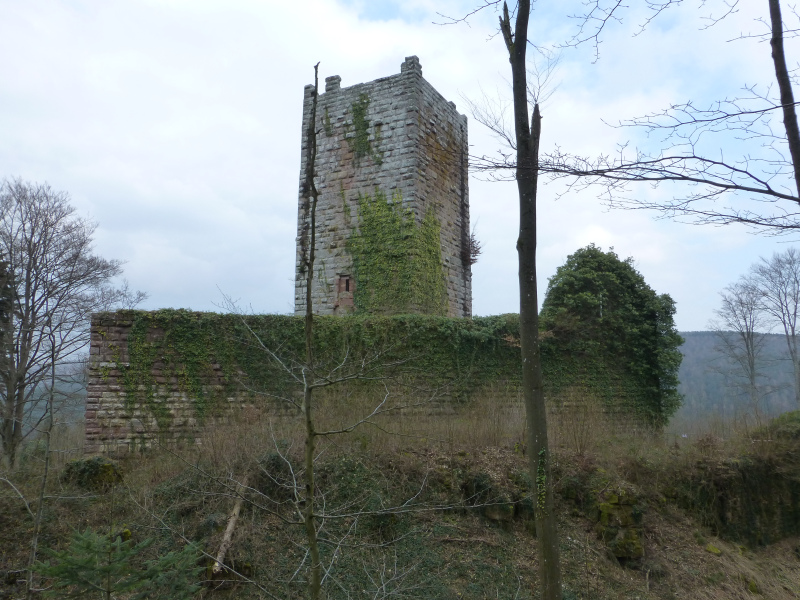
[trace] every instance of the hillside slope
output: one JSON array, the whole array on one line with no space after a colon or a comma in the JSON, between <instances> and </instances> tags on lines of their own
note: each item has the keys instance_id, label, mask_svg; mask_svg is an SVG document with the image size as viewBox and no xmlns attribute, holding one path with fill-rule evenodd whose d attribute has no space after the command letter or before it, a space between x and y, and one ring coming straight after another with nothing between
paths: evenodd
<instances>
[{"instance_id":1,"label":"hillside slope","mask_svg":"<svg viewBox=\"0 0 800 600\"><path fill-rule=\"evenodd\" d=\"M796 415L785 438L770 434L771 442L724 442L712 437L676 445L649 436L609 437L600 429L576 454L574 431L553 429L557 447L554 472L566 599L604 600L743 599L759 596L779 600L796 599L800 593L800 480L796 458L800 452L800 415ZM537 599L536 546L519 412L498 415L495 407L479 407L447 415L392 418L397 435L365 429L324 446L317 467L321 510L329 515L322 529L326 598ZM205 553L202 598L303 598L307 561L302 527L296 524L291 481L301 473L288 468L303 450L295 419L250 418L217 431L203 446L131 456L122 464L124 483L93 487L87 478L69 479L58 465L46 498L41 548L65 549L72 531L90 528L104 535L130 535L133 542L154 541L132 567L195 541ZM29 552L31 519L14 489L0 488L0 598L24 598L24 569ZM231 568L212 578L210 569L238 497L244 499L226 562ZM22 470L12 474L17 490L30 499L36 494L41 468L34 448Z\"/></svg>"}]
</instances>

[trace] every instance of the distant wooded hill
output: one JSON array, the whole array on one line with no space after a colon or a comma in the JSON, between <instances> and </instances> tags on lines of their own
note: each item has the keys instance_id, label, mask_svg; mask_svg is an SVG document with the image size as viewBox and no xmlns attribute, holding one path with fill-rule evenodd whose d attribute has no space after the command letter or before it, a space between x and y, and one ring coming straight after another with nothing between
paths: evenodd
<instances>
[{"instance_id":1,"label":"distant wooded hill","mask_svg":"<svg viewBox=\"0 0 800 600\"><path fill-rule=\"evenodd\" d=\"M728 418L733 418L752 411L749 400L725 373L734 367L715 350L717 339L714 333L709 331L681 332L686 341L680 349L684 357L679 372L679 390L684 396L684 402L676 417L687 419L702 419L712 415ZM792 368L787 352L785 336L776 334L768 334L764 351L764 378L760 381L764 392L760 409L766 417L797 409L794 394Z\"/></svg>"}]
</instances>

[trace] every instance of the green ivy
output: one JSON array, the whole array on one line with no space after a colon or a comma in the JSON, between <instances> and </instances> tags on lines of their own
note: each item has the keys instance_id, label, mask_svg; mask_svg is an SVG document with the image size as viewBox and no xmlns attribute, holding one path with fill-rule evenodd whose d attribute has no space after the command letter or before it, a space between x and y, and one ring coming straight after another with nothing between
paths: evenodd
<instances>
[{"instance_id":1,"label":"green ivy","mask_svg":"<svg viewBox=\"0 0 800 600\"><path fill-rule=\"evenodd\" d=\"M383 152L373 148L370 138L370 122L367 116L370 101L369 96L365 93L361 93L358 98L351 106L354 133L346 137L349 145L354 154L354 160L357 166L361 159L367 156L371 156L377 165L381 165L383 161ZM375 127L375 146L379 145L380 141L380 127ZM346 134L350 132L346 129Z\"/></svg>"},{"instance_id":2,"label":"green ivy","mask_svg":"<svg viewBox=\"0 0 800 600\"><path fill-rule=\"evenodd\" d=\"M352 104L353 126L356 131L351 143L357 161L372 152L371 144L369 138L369 129L370 123L367 117L367 111L369 106L370 100L367 94L362 93L356 102Z\"/></svg>"},{"instance_id":3,"label":"green ivy","mask_svg":"<svg viewBox=\"0 0 800 600\"><path fill-rule=\"evenodd\" d=\"M257 392L261 398L288 397L301 391L298 383L287 373L283 365L296 368L302 364L304 353L303 318L283 315L259 315L247 316L201 313L184 310L162 310L153 312L124 311L108 316L110 323L128 323L128 362L117 362L127 410L144 409L155 418L160 428L169 427L172 417L165 401L165 395L180 390L192 399L196 417L200 420L229 405L227 399L247 389ZM338 365L345 353L355 361L383 352L385 363L402 363L405 378L418 378L428 387L447 386L451 398L464 398L485 385L503 381L514 388L519 382L519 350L510 340L518 335L518 321L513 317L490 317L468 320L422 315L385 316L317 317L315 321L315 353L318 369L323 371ZM264 348L272 350L284 364L279 364Z\"/></svg>"},{"instance_id":4,"label":"green ivy","mask_svg":"<svg viewBox=\"0 0 800 600\"><path fill-rule=\"evenodd\" d=\"M663 426L680 405L682 398L678 391L678 371L682 357L678 349L683 342L674 325L675 304L667 294L656 295L633 265L633 259L620 260L613 250L606 252L592 244L573 253L550 280L540 314L540 326L548 332L542 342L543 370L551 389L560 390L571 387L588 389L611 405L623 402L657 426Z\"/></svg>"},{"instance_id":5,"label":"green ivy","mask_svg":"<svg viewBox=\"0 0 800 600\"><path fill-rule=\"evenodd\" d=\"M399 191L390 201L383 192L376 190L374 195L359 196L358 205L358 230L354 231L347 242L347 249L353 260L353 275L356 283L354 295L356 310L363 313L391 314L416 312L444 316L447 312L447 293L441 255L440 225L433 211L429 209L420 223L416 224L413 212L403 206Z\"/></svg>"},{"instance_id":6,"label":"green ivy","mask_svg":"<svg viewBox=\"0 0 800 600\"><path fill-rule=\"evenodd\" d=\"M324 111L323 120L323 126L327 137L331 137L333 134L333 129L332 124L329 113L328 107L325 107Z\"/></svg>"},{"instance_id":7,"label":"green ivy","mask_svg":"<svg viewBox=\"0 0 800 600\"><path fill-rule=\"evenodd\" d=\"M144 409L155 417L160 427L169 427L172 417L163 400L163 394L183 390L192 400L197 418L201 420L229 407L228 399L252 390L254 402L277 397L290 397L301 392L299 385L283 367L298 369L304 360L303 317L280 315L237 315L193 312L185 310L163 310L151 312L124 311L99 319L113 327L128 325L128 362L117 362L127 410ZM356 364L381 352L383 364L399 364L398 371L374 371L374 377L391 376L418 387L443 389L453 401L464 401L489 389L512 395L521 387L521 377L518 314L462 319L420 314L387 315L355 315L343 317L323 316L315 317L315 366L320 373L338 366L345 355ZM547 352L543 356L546 390L550 398L568 378L565 372L584 369L593 362L583 355L568 361L562 356ZM604 379L597 368L597 376L584 382L599 397L609 385L622 401L631 400L634 411L641 397L630 392L612 375ZM348 391L384 385L382 381L348 383ZM283 363L279 363L264 348L269 348Z\"/></svg>"},{"instance_id":8,"label":"green ivy","mask_svg":"<svg viewBox=\"0 0 800 600\"><path fill-rule=\"evenodd\" d=\"M161 392L167 394L177 390L191 397L197 418L201 420L208 416L221 401L241 391L243 372L259 380L270 380L273 389L279 392L287 388L286 377L282 377L279 366L264 360L247 326L235 315L221 315L210 313L196 313L184 310L163 310L154 312L126 311L120 314L133 317L128 337L129 364L118 363L125 395L125 406L129 411L137 406L146 408L162 428L170 424L172 416ZM279 347L281 343L260 331L260 336ZM215 375L215 366L219 366L222 382ZM301 339L302 325L296 333Z\"/></svg>"},{"instance_id":9,"label":"green ivy","mask_svg":"<svg viewBox=\"0 0 800 600\"><path fill-rule=\"evenodd\" d=\"M148 340L150 325L146 320L133 320L128 339L128 350L130 361L128 366L118 363L125 392L125 409L132 410L138 404L143 404L155 418L160 428L169 424L171 419L170 413L164 404L156 401L157 386L153 373L153 368L156 362L157 348L155 344Z\"/></svg>"}]
</instances>

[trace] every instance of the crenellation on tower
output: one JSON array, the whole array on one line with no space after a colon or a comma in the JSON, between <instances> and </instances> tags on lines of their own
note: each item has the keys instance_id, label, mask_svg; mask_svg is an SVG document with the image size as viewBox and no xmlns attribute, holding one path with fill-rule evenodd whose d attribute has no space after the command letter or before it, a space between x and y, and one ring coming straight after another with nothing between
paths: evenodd
<instances>
[{"instance_id":1,"label":"crenellation on tower","mask_svg":"<svg viewBox=\"0 0 800 600\"><path fill-rule=\"evenodd\" d=\"M379 313L415 312L471 317L471 268L469 258L469 208L467 170L467 117L458 113L455 104L444 99L423 77L418 57L406 57L399 74L343 88L339 76L327 77L317 105L317 151L315 183L318 191L315 276L312 292L314 309L317 314L345 314L355 311ZM313 86L305 86L296 272L295 313L305 311L305 276L301 273L302 241L305 229L304 192L308 128L313 98ZM392 238L389 232L361 230L365 211L371 211L384 225L402 229ZM382 241L381 234L389 235L388 241Z\"/></svg>"},{"instance_id":2,"label":"crenellation on tower","mask_svg":"<svg viewBox=\"0 0 800 600\"><path fill-rule=\"evenodd\" d=\"M338 91L340 89L341 77L337 75L334 76L326 77L325 82L325 91L326 93Z\"/></svg>"}]
</instances>

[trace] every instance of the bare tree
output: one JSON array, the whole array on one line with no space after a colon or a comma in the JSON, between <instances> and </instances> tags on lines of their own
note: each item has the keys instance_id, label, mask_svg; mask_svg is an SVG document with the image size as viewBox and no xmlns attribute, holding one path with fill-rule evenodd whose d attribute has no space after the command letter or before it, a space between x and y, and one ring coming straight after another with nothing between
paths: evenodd
<instances>
[{"instance_id":1,"label":"bare tree","mask_svg":"<svg viewBox=\"0 0 800 600\"><path fill-rule=\"evenodd\" d=\"M798 317L800 312L800 253L792 247L781 253L774 253L770 259L763 258L751 268L751 279L759 295L760 307L770 316L774 323L782 328L785 336L789 356L792 362L794 373L795 397L799 409L800 407L800 354L797 341L800 336Z\"/></svg>"},{"instance_id":2,"label":"bare tree","mask_svg":"<svg viewBox=\"0 0 800 600\"><path fill-rule=\"evenodd\" d=\"M536 268L538 179L540 170L539 150L542 120L539 103L539 96L557 61L552 54L545 53L548 59L546 69L529 68L527 53L529 44L528 33L531 4L530 0L519 0L511 13L504 1L498 27L508 51L512 77L513 128L506 124L503 106L491 106L486 97L482 104L467 102L477 120L489 128L508 148L503 161L483 158L472 161L472 168L482 168L494 172L508 167L517 183L520 217L517 246L519 267L520 307L520 336L522 363L522 382L527 425L529 468L536 508L535 513L542 595L545 600L560 600L562 596L559 545L554 502L540 349L537 274ZM474 14L487 8L498 8L500 0L484 0L481 5L461 19L444 18L451 23L465 21Z\"/></svg>"},{"instance_id":3,"label":"bare tree","mask_svg":"<svg viewBox=\"0 0 800 600\"><path fill-rule=\"evenodd\" d=\"M538 543L542 595L545 600L560 600L562 595L558 536L554 508L550 453L548 438L539 337L538 295L536 269L537 223L537 202L541 116L538 102L534 102L530 113L532 96L528 81L528 29L531 5L530 0L518 0L513 21L504 1L499 27L508 52L512 75L512 90L514 123L513 138L501 124L493 130L507 141L515 153L515 176L519 198L520 221L517 245L519 266L520 306L520 334L524 396L527 423L529 467L536 504L535 520Z\"/></svg>"},{"instance_id":4,"label":"bare tree","mask_svg":"<svg viewBox=\"0 0 800 600\"><path fill-rule=\"evenodd\" d=\"M728 363L721 369L733 388L747 396L754 414L758 418L760 414L761 389L763 354L766 338L765 332L770 329L762 305L761 292L752 280L744 277L737 282L728 286L721 293L721 307L715 311L718 319L710 324L717 339L715 349Z\"/></svg>"},{"instance_id":5,"label":"bare tree","mask_svg":"<svg viewBox=\"0 0 800 600\"><path fill-rule=\"evenodd\" d=\"M315 77L311 112L307 134L307 154L303 192L304 229L302 235L301 247L303 251L302 264L306 274L306 297L305 330L306 369L313 369L314 360L313 351L313 318L312 289L315 257L316 233L316 210L319 194L315 185L315 166L317 146L316 115L318 96L318 72L319 62L314 67ZM302 409L306 430L304 463L305 467L305 493L302 514L308 542L311 561L311 573L309 588L311 600L319 600L321 591L322 571L316 525L314 463L318 433L314 427L313 412L313 392L315 388L312 373L306 373L304 368L303 377L303 400Z\"/></svg>"},{"instance_id":6,"label":"bare tree","mask_svg":"<svg viewBox=\"0 0 800 600\"><path fill-rule=\"evenodd\" d=\"M4 182L0 188L0 252L4 261L0 281L0 323L2 340L0 362L0 435L3 458L10 465L14 465L20 445L50 413L39 406L48 397L43 382L63 365L78 361L88 342L90 313L108 308L131 294L111 287L111 282L122 270L120 261L103 259L93 253L92 236L97 225L76 215L66 193L55 191L46 184L35 184L14 180ZM143 293L135 293L134 302L144 299Z\"/></svg>"},{"instance_id":7,"label":"bare tree","mask_svg":"<svg viewBox=\"0 0 800 600\"><path fill-rule=\"evenodd\" d=\"M785 33L792 37L798 35L798 27L785 28L779 0L768 0L769 16L759 19L760 33L742 35L738 38L769 42L774 69L777 95L771 92L772 87L745 86L740 97L723 99L701 107L692 102L676 103L663 110L621 122L617 126L642 131L650 139L660 140L655 150L636 148L626 144L609 153L595 157L578 156L560 148L542 155L538 171L570 180L569 189L599 186L602 198L612 207L656 210L664 216L701 224L744 224L766 234L777 235L795 232L800 226L800 137L793 93L792 75L788 68L784 43ZM585 12L574 16L579 24L578 32L563 45L594 44L598 58L602 37L632 6L615 0L595 0L587 3ZM473 164L479 169L514 172L517 167L515 155L474 157ZM674 184L673 198L652 200L630 193L633 183L646 183L651 185ZM705 27L714 26L736 11L741 0L702 3L718 10L705 18ZM679 0L648 0L644 6L651 11L641 26L641 30L667 10L680 4ZM736 156L727 147L744 146L743 154ZM792 7L791 17L798 20L798 14Z\"/></svg>"}]
</instances>

